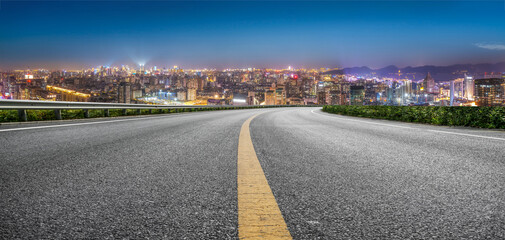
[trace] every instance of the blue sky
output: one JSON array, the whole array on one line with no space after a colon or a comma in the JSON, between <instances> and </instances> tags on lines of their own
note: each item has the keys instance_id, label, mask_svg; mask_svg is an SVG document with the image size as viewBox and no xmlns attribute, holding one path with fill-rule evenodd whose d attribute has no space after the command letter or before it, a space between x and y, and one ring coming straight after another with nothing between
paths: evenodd
<instances>
[{"instance_id":1,"label":"blue sky","mask_svg":"<svg viewBox=\"0 0 505 240\"><path fill-rule=\"evenodd\" d=\"M189 68L204 67L284 67L290 65L298 67L339 67L359 66L382 67L393 64L398 66L441 65L505 61L505 1L256 1L30 1L4 1L0 2L0 68L77 68L102 65L139 64L166 66L178 65Z\"/></svg>"}]
</instances>

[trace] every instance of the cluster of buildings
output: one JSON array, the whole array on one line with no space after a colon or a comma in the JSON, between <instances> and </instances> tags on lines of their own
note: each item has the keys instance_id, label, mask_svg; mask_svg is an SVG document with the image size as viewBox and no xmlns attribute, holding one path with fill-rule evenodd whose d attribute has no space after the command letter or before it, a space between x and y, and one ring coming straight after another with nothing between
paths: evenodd
<instances>
[{"instance_id":1,"label":"cluster of buildings","mask_svg":"<svg viewBox=\"0 0 505 240\"><path fill-rule=\"evenodd\" d=\"M464 73L450 81L438 82L428 73L423 80L410 80L407 75L399 72L392 77L368 76L356 76L348 74L334 74L336 69L294 69L290 67L286 69L257 69L253 68L216 70L212 69L183 69L176 66L169 68L147 68L141 65L135 69L127 66L115 67L99 67L90 69L65 71L33 70L17 70L0 73L0 99L14 99L64 101L144 103L178 105L182 104L191 105L308 105L312 104L363 105L412 105L461 106L505 106L505 77L503 73L492 74Z\"/></svg>"}]
</instances>

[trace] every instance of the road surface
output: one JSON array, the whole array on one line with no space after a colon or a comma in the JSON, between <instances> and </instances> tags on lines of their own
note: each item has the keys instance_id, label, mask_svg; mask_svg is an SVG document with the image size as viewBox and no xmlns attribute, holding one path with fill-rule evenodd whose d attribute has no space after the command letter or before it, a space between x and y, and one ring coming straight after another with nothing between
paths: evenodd
<instances>
[{"instance_id":1,"label":"road surface","mask_svg":"<svg viewBox=\"0 0 505 240\"><path fill-rule=\"evenodd\" d=\"M240 233L238 211L237 172L239 141L251 140L260 165L259 170L266 179L264 189L270 188L289 236L299 239L505 239L505 131L445 127L349 117L324 113L318 108L284 108L203 112L122 118L0 125L0 238L5 239L118 239L237 239ZM243 124L250 119L248 138L240 137Z\"/></svg>"}]
</instances>

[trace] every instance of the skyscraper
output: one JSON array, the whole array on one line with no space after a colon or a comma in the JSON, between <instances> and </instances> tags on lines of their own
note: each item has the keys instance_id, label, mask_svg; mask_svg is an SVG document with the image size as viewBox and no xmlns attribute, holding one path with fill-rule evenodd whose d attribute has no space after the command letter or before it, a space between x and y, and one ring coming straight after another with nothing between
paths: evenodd
<instances>
[{"instance_id":1,"label":"skyscraper","mask_svg":"<svg viewBox=\"0 0 505 240\"><path fill-rule=\"evenodd\" d=\"M453 106L454 104L454 96L455 88L454 90L455 86L455 80L451 81L450 82L450 106Z\"/></svg>"},{"instance_id":2,"label":"skyscraper","mask_svg":"<svg viewBox=\"0 0 505 240\"><path fill-rule=\"evenodd\" d=\"M285 105L286 103L286 87L282 85L280 85L276 87L275 94L276 105Z\"/></svg>"},{"instance_id":3,"label":"skyscraper","mask_svg":"<svg viewBox=\"0 0 505 240\"><path fill-rule=\"evenodd\" d=\"M424 93L431 94L436 93L435 90L435 82L430 73L428 72L427 76L426 77L423 81L423 89Z\"/></svg>"},{"instance_id":4,"label":"skyscraper","mask_svg":"<svg viewBox=\"0 0 505 240\"><path fill-rule=\"evenodd\" d=\"M276 101L275 100L275 91L272 89L270 89L265 91L265 105L275 105Z\"/></svg>"},{"instance_id":5,"label":"skyscraper","mask_svg":"<svg viewBox=\"0 0 505 240\"><path fill-rule=\"evenodd\" d=\"M118 103L131 103L131 84L128 82L120 82L118 86Z\"/></svg>"},{"instance_id":6,"label":"skyscraper","mask_svg":"<svg viewBox=\"0 0 505 240\"><path fill-rule=\"evenodd\" d=\"M188 101L192 101L196 100L196 89L194 88L190 88L188 89L187 90L187 95L186 100Z\"/></svg>"},{"instance_id":7,"label":"skyscraper","mask_svg":"<svg viewBox=\"0 0 505 240\"><path fill-rule=\"evenodd\" d=\"M503 105L505 101L504 91L505 83L504 79L496 78L489 78L485 79L475 79L475 94L476 102L478 106L490 106Z\"/></svg>"},{"instance_id":8,"label":"skyscraper","mask_svg":"<svg viewBox=\"0 0 505 240\"><path fill-rule=\"evenodd\" d=\"M327 92L321 91L317 93L317 102L320 106L321 105L327 104L326 93Z\"/></svg>"},{"instance_id":9,"label":"skyscraper","mask_svg":"<svg viewBox=\"0 0 505 240\"><path fill-rule=\"evenodd\" d=\"M466 76L466 73L464 78L465 92L465 98L468 100L474 100L474 93L475 85L473 77L469 76Z\"/></svg>"},{"instance_id":10,"label":"skyscraper","mask_svg":"<svg viewBox=\"0 0 505 240\"><path fill-rule=\"evenodd\" d=\"M350 90L351 96L351 105L363 105L365 96L365 91L364 86L351 86Z\"/></svg>"}]
</instances>

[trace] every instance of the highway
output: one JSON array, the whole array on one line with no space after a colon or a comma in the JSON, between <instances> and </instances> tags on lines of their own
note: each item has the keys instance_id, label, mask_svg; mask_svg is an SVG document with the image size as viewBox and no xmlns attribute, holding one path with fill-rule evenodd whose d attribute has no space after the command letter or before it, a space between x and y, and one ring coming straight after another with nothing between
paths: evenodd
<instances>
[{"instance_id":1,"label":"highway","mask_svg":"<svg viewBox=\"0 0 505 240\"><path fill-rule=\"evenodd\" d=\"M280 108L274 109L231 110L119 118L8 124L0 125L0 239L238 239L268 238L280 233L286 239L382 239L505 239L505 131L435 126L341 116L324 113L318 108ZM244 203L256 191L262 191L252 197L276 227L272 233L242 219L255 214L255 209ZM250 187L250 192L239 190L237 186ZM247 172L254 172L254 177L246 176Z\"/></svg>"}]
</instances>

